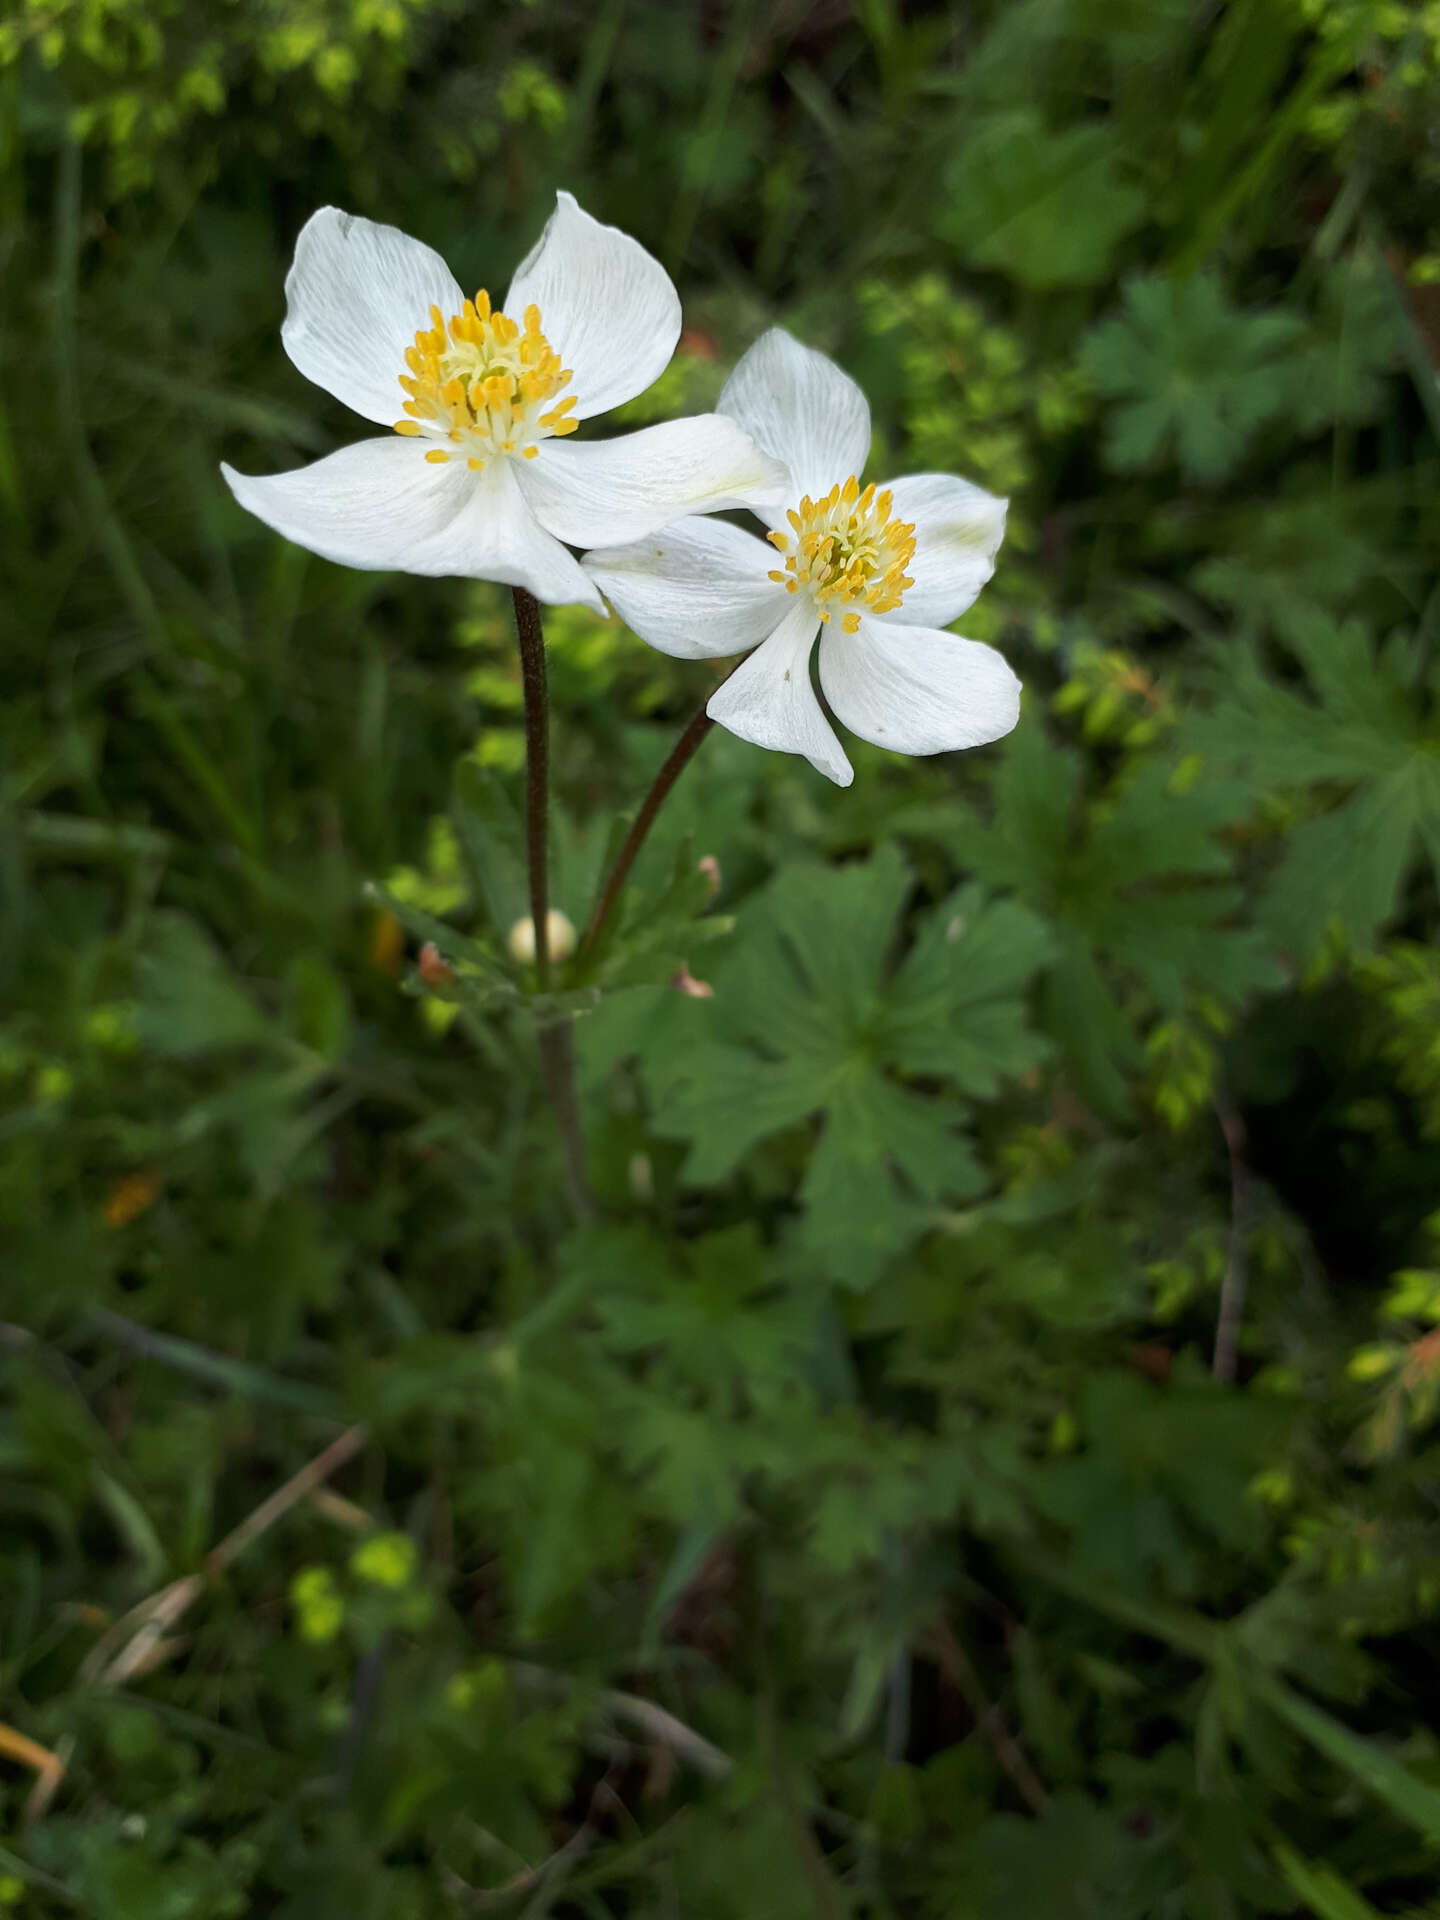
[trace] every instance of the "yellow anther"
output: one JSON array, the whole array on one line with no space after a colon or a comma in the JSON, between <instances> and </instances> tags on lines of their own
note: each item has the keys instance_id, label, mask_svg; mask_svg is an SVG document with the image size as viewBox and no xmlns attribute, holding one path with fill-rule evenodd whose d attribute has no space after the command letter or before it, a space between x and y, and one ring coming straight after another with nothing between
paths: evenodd
<instances>
[{"instance_id":1,"label":"yellow anther","mask_svg":"<svg viewBox=\"0 0 1440 1920\"><path fill-rule=\"evenodd\" d=\"M422 434L465 450L469 469L481 472L489 455L519 452L533 459L543 438L575 431L578 423L568 417L577 404L575 395L561 395L572 378L541 330L540 308L532 302L525 310L524 325L493 307L483 288L447 320L437 305L430 308L431 325L416 332L398 376L404 399L396 431L411 437ZM451 456L439 449L426 456L438 464Z\"/></svg>"},{"instance_id":2,"label":"yellow anther","mask_svg":"<svg viewBox=\"0 0 1440 1920\"><path fill-rule=\"evenodd\" d=\"M432 449L425 453L424 458L428 463L439 464L448 462L451 456L447 451L439 449Z\"/></svg>"},{"instance_id":3,"label":"yellow anther","mask_svg":"<svg viewBox=\"0 0 1440 1920\"><path fill-rule=\"evenodd\" d=\"M914 525L892 520L893 493L878 493L873 483L861 491L857 477L852 474L816 501L804 495L798 509L789 510L786 517L795 534L796 553L788 553L790 539L773 531L766 538L787 554L786 573L772 572L769 577L795 593L803 585L814 600L819 618L828 624L833 611L841 611L843 631L857 633L863 612L888 613L901 606L904 592L915 583L906 570L915 555Z\"/></svg>"}]
</instances>

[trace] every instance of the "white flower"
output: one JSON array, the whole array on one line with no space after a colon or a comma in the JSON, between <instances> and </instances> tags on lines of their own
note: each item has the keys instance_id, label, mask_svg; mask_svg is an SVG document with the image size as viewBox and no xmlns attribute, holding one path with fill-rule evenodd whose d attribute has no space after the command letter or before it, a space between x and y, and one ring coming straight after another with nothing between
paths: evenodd
<instances>
[{"instance_id":1,"label":"white flower","mask_svg":"<svg viewBox=\"0 0 1440 1920\"><path fill-rule=\"evenodd\" d=\"M307 467L268 477L247 477L221 466L236 499L276 531L331 560L354 567L482 578L520 586L547 603L583 602L605 612L595 588L566 547L631 541L679 516L774 501L783 491L783 467L760 452L733 418L712 414L666 422L612 441L568 442L577 425L650 387L671 358L682 324L678 296L665 270L633 238L593 220L563 191L540 239L520 266L499 312L483 291L468 301L438 253L395 229L324 207L304 225L287 282L283 345L300 372L365 417L394 431L349 446Z\"/></svg>"},{"instance_id":2,"label":"white flower","mask_svg":"<svg viewBox=\"0 0 1440 1920\"><path fill-rule=\"evenodd\" d=\"M772 328L737 363L716 408L741 423L764 451L785 461L792 477L788 509L757 507L771 530L764 541L725 522L690 517L632 544L586 553L583 563L626 623L653 647L682 658L721 657L755 649L708 701L710 716L746 741L803 756L839 785L850 785L854 773L812 687L808 661L818 631L820 684L837 719L865 740L908 754L923 755L984 744L1009 732L1018 720L1020 683L1002 657L990 647L939 630L970 606L989 577L1003 535L1007 503L954 476L926 473L859 489L871 439L868 404L856 384L823 355Z\"/></svg>"}]
</instances>

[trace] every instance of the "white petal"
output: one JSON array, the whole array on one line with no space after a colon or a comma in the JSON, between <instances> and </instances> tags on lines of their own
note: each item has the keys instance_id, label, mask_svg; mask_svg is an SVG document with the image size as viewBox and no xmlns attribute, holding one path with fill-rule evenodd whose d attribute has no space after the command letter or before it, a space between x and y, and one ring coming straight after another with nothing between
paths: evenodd
<instances>
[{"instance_id":1,"label":"white petal","mask_svg":"<svg viewBox=\"0 0 1440 1920\"><path fill-rule=\"evenodd\" d=\"M273 476L248 478L223 465L222 473L239 503L288 539L339 564L366 570L397 570L419 575L471 577L522 586L551 605L581 602L604 614L603 601L572 555L537 524L524 503L508 463L498 460L476 475L460 459L443 464L427 463L421 443L399 436L358 442L306 467Z\"/></svg>"},{"instance_id":2,"label":"white petal","mask_svg":"<svg viewBox=\"0 0 1440 1920\"><path fill-rule=\"evenodd\" d=\"M1008 502L956 476L921 473L884 484L893 496L892 518L916 526L916 553L907 571L915 584L904 592L902 607L883 617L896 624L942 627L961 616L993 574L995 556L1003 539Z\"/></svg>"},{"instance_id":3,"label":"white petal","mask_svg":"<svg viewBox=\"0 0 1440 1920\"><path fill-rule=\"evenodd\" d=\"M803 595L793 602L777 630L745 660L706 703L710 717L739 737L764 747L805 756L816 769L839 785L849 786L854 772L821 709L810 680L809 661L819 617Z\"/></svg>"},{"instance_id":4,"label":"white petal","mask_svg":"<svg viewBox=\"0 0 1440 1920\"><path fill-rule=\"evenodd\" d=\"M723 387L716 410L741 422L764 451L787 463L792 479L791 494L779 512L760 514L772 527L783 522L784 508L798 503L803 494L817 499L853 474L859 478L868 457L871 433L868 402L855 382L823 354L804 346L777 327L764 333L739 361Z\"/></svg>"},{"instance_id":5,"label":"white petal","mask_svg":"<svg viewBox=\"0 0 1440 1920\"><path fill-rule=\"evenodd\" d=\"M837 719L863 739L905 754L924 755L976 746L1008 734L1018 721L1020 683L1001 655L986 645L926 627L909 627L863 616L857 634L845 634L837 618L821 636L820 682Z\"/></svg>"},{"instance_id":6,"label":"white petal","mask_svg":"<svg viewBox=\"0 0 1440 1920\"><path fill-rule=\"evenodd\" d=\"M569 390L578 398L574 416L582 420L611 409L648 388L668 366L680 334L682 306L666 270L632 237L587 215L568 192L562 192L538 242L517 270L504 303L505 314L522 322L527 305L539 307L541 330L574 376Z\"/></svg>"},{"instance_id":7,"label":"white petal","mask_svg":"<svg viewBox=\"0 0 1440 1920\"><path fill-rule=\"evenodd\" d=\"M463 294L446 264L434 250L397 229L326 207L311 216L297 239L295 257L286 281L287 311L281 338L292 362L308 378L367 419L391 426L404 415L399 376L407 371L404 356L418 330L431 325L430 306L438 304L446 318L462 310Z\"/></svg>"},{"instance_id":8,"label":"white petal","mask_svg":"<svg viewBox=\"0 0 1440 1920\"><path fill-rule=\"evenodd\" d=\"M583 556L583 565L622 619L640 638L659 650L678 658L722 657L745 652L768 637L789 612L791 597L767 576L777 557L773 548L754 535L724 521L694 517L677 522L633 544L592 551Z\"/></svg>"},{"instance_id":9,"label":"white petal","mask_svg":"<svg viewBox=\"0 0 1440 1920\"><path fill-rule=\"evenodd\" d=\"M679 518L784 498L787 482L783 467L763 454L736 423L713 413L665 422L610 441L574 442L557 438L540 441L536 459L519 464L519 481L538 520L560 539L580 547L614 546L634 541Z\"/></svg>"}]
</instances>

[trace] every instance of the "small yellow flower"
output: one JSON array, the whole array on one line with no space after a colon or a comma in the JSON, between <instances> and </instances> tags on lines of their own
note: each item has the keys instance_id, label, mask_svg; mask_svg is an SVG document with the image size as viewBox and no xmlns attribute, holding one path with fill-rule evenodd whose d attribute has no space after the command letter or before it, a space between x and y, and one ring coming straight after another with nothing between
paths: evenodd
<instances>
[{"instance_id":1,"label":"small yellow flower","mask_svg":"<svg viewBox=\"0 0 1440 1920\"><path fill-rule=\"evenodd\" d=\"M158 1196L163 1182L156 1170L146 1170L126 1175L114 1184L104 1204L103 1217L105 1225L113 1231L123 1228L148 1210Z\"/></svg>"},{"instance_id":2,"label":"small yellow flower","mask_svg":"<svg viewBox=\"0 0 1440 1920\"><path fill-rule=\"evenodd\" d=\"M415 1571L417 1556L415 1544L408 1535L397 1531L388 1531L374 1535L360 1544L351 1555L350 1566L356 1577L370 1584L397 1592L408 1585Z\"/></svg>"}]
</instances>

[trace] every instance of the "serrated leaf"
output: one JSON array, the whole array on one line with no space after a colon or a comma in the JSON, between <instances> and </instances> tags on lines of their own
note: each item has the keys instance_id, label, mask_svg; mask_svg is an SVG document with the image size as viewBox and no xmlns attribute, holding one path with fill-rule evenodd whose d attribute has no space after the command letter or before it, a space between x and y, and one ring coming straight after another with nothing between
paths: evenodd
<instances>
[{"instance_id":1,"label":"serrated leaf","mask_svg":"<svg viewBox=\"0 0 1440 1920\"><path fill-rule=\"evenodd\" d=\"M903 1196L930 1202L974 1194L979 1173L959 1126L965 1113L955 1094L987 1094L1038 1059L1041 1047L1025 1027L1023 990L1046 949L1044 931L1020 907L992 904L973 886L934 910L898 971L888 961L912 878L897 850L883 845L870 860L835 870L803 864L785 870L745 914L743 933L717 980L716 998L695 1009L690 1042L677 1056L672 1041L645 1049L659 1132L692 1142L685 1177L700 1183L724 1178L759 1140L814 1117L822 1125L821 1139L799 1193L811 1221L805 1244L832 1250L845 1236L822 1222L829 1216L866 1227L843 1275L851 1285L874 1276L874 1262L919 1230L926 1216ZM943 1082L942 1096L920 1096L896 1077L910 1072Z\"/></svg>"},{"instance_id":2,"label":"serrated leaf","mask_svg":"<svg viewBox=\"0 0 1440 1920\"><path fill-rule=\"evenodd\" d=\"M1283 1417L1273 1402L1236 1398L1182 1359L1167 1388L1151 1387L1129 1372L1113 1371L1090 1377L1083 1392L1081 1424L1088 1445L1085 1454L1037 1470L1034 1493L1053 1518L1074 1531L1073 1559L1077 1570L1132 1584L1152 1569L1174 1593L1188 1592L1193 1575L1193 1551L1186 1529L1195 1528L1231 1551L1241 1551L1257 1538L1261 1513L1246 1489Z\"/></svg>"},{"instance_id":3,"label":"serrated leaf","mask_svg":"<svg viewBox=\"0 0 1440 1920\"><path fill-rule=\"evenodd\" d=\"M1124 314L1093 329L1082 345L1081 364L1111 402L1105 453L1111 466L1122 471L1144 469L1173 456L1189 479L1211 483L1221 480L1237 465L1256 429L1284 408L1288 390L1281 377L1304 324L1298 317L1274 312L1247 314L1230 307L1217 280L1204 273L1189 279L1135 278L1124 288Z\"/></svg>"},{"instance_id":4,"label":"serrated leaf","mask_svg":"<svg viewBox=\"0 0 1440 1920\"><path fill-rule=\"evenodd\" d=\"M1440 734L1414 693L1412 652L1399 644L1375 651L1362 625L1310 614L1294 623L1293 641L1309 687L1280 683L1266 670L1254 645L1234 650L1214 714L1191 728L1190 740L1209 760L1250 780L1255 798L1279 785L1336 784L1351 790L1327 811L1294 827L1262 914L1276 937L1303 955L1311 952L1337 920L1353 948L1368 949L1398 910L1402 888L1418 857L1427 859L1440 874Z\"/></svg>"},{"instance_id":5,"label":"serrated leaf","mask_svg":"<svg viewBox=\"0 0 1440 1920\"><path fill-rule=\"evenodd\" d=\"M1245 782L1217 774L1180 792L1173 789L1171 766L1163 758L1144 762L1107 793L1085 805L1080 756L1049 741L1040 726L1021 727L1008 743L993 785L995 817L988 828L967 814L954 832L940 834L989 884L1013 887L1032 933L1016 927L1015 938L1048 940L1049 963L1042 977L1041 1002L1046 1030L1065 1048L1088 1097L1112 1111L1122 1107L1139 1051L1135 1019L1124 1003L1126 977L1142 981L1147 997L1139 1005L1177 1014L1195 989L1232 1003L1280 977L1278 960L1264 936L1226 924L1241 902L1232 881L1233 855L1218 836L1252 804Z\"/></svg>"}]
</instances>

